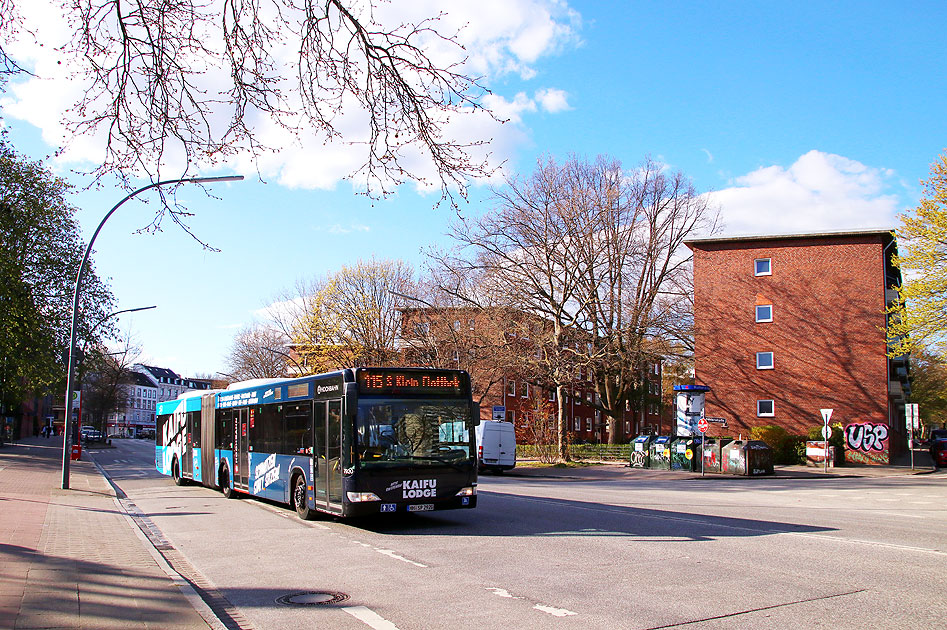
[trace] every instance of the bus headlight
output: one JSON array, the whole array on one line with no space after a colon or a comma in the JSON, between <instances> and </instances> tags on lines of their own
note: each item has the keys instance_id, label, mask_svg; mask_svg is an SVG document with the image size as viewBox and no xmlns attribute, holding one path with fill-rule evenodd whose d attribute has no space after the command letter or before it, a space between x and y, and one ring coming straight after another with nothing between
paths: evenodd
<instances>
[{"instance_id":1,"label":"bus headlight","mask_svg":"<svg viewBox=\"0 0 947 630\"><path fill-rule=\"evenodd\" d=\"M456 495L461 497L468 496L474 496L477 494L476 487L465 487L460 490Z\"/></svg>"},{"instance_id":2,"label":"bus headlight","mask_svg":"<svg viewBox=\"0 0 947 630\"><path fill-rule=\"evenodd\" d=\"M375 494L371 492L347 492L346 494L349 501L354 503L376 501L382 500Z\"/></svg>"}]
</instances>

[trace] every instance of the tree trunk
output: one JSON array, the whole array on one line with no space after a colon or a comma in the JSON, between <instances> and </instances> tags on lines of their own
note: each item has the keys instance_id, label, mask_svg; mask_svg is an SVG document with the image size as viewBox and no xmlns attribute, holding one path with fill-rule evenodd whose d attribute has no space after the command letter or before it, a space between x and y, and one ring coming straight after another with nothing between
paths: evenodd
<instances>
[{"instance_id":1,"label":"tree trunk","mask_svg":"<svg viewBox=\"0 0 947 630\"><path fill-rule=\"evenodd\" d=\"M558 457L563 462L571 461L569 451L567 434L568 428L565 417L564 396L565 389L561 384L557 384L556 388L557 396L557 435L558 439L557 444Z\"/></svg>"}]
</instances>

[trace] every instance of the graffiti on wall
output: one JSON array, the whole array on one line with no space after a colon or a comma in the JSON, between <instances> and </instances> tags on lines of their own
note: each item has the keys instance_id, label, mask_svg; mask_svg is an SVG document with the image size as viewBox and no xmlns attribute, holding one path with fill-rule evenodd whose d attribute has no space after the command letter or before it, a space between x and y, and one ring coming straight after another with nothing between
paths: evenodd
<instances>
[{"instance_id":1,"label":"graffiti on wall","mask_svg":"<svg viewBox=\"0 0 947 630\"><path fill-rule=\"evenodd\" d=\"M854 423L846 426L844 430L845 462L865 464L890 464L890 458L888 436L889 438L889 428L886 424L864 423Z\"/></svg>"}]
</instances>

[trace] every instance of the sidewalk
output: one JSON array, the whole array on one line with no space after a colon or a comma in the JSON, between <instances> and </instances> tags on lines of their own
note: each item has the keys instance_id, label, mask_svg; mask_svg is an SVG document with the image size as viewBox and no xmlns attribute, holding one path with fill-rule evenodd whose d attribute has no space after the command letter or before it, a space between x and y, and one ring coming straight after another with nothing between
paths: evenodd
<instances>
[{"instance_id":1,"label":"sidewalk","mask_svg":"<svg viewBox=\"0 0 947 630\"><path fill-rule=\"evenodd\" d=\"M700 473L632 468L625 462L612 461L594 462L589 466L571 467L561 467L539 466L532 460L520 461L514 469L502 474L511 477L559 478L578 480L598 480L609 478L652 480L657 479L678 480L701 479L805 479L828 478L877 478L932 474L945 475L944 471L934 471L931 466L930 456L917 456L913 471L909 463L886 466L851 465L829 468L827 472L821 467L810 467L802 465L775 465L775 474L759 477L749 477L707 472L703 477Z\"/></svg>"},{"instance_id":2,"label":"sidewalk","mask_svg":"<svg viewBox=\"0 0 947 630\"><path fill-rule=\"evenodd\" d=\"M209 626L149 549L145 538L121 509L114 492L84 452L82 461L70 462L70 490L62 490L62 438L39 438L28 438L0 449L0 630L27 628L97 629L118 628L125 630L147 629L200 630L221 626L214 618Z\"/></svg>"}]
</instances>

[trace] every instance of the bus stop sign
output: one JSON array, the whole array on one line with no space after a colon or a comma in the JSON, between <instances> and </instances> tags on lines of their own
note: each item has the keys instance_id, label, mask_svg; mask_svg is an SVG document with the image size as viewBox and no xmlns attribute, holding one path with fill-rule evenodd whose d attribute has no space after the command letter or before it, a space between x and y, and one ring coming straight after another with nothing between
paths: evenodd
<instances>
[{"instance_id":1,"label":"bus stop sign","mask_svg":"<svg viewBox=\"0 0 947 630\"><path fill-rule=\"evenodd\" d=\"M708 421L704 418L700 418L697 424L697 427L700 433L706 433L708 426Z\"/></svg>"}]
</instances>

